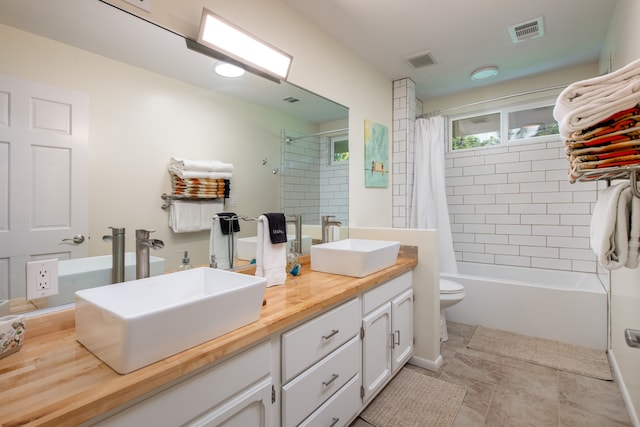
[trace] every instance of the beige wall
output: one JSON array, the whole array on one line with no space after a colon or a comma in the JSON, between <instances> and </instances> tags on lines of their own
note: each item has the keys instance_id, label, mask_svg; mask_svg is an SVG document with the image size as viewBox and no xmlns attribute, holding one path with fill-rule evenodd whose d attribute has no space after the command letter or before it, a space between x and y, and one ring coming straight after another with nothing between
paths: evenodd
<instances>
[{"instance_id":1,"label":"beige wall","mask_svg":"<svg viewBox=\"0 0 640 427\"><path fill-rule=\"evenodd\" d=\"M640 270L623 268L619 270L614 270L611 275L611 344L610 357L614 363L614 367L621 377L621 383L626 402L634 425L640 425L640 349L628 347L623 336L625 328L640 329ZM610 24L606 46L602 53L601 70L606 71L611 58L612 70L618 69L640 57L640 39L637 35L637 24L640 19L640 3L636 0L619 0Z\"/></svg>"}]
</instances>

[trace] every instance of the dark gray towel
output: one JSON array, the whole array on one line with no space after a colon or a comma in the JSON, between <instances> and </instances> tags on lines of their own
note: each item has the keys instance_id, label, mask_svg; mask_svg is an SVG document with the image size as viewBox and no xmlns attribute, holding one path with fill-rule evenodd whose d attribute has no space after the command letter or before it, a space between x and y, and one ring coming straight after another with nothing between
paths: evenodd
<instances>
[{"instance_id":1,"label":"dark gray towel","mask_svg":"<svg viewBox=\"0 0 640 427\"><path fill-rule=\"evenodd\" d=\"M285 215L282 213L264 213L268 220L269 224L270 239L272 244L283 243L287 242L286 221Z\"/></svg>"},{"instance_id":2,"label":"dark gray towel","mask_svg":"<svg viewBox=\"0 0 640 427\"><path fill-rule=\"evenodd\" d=\"M235 233L240 231L239 222L235 213L231 212L221 212L217 214L220 220L221 231L223 235L227 235L231 232Z\"/></svg>"}]
</instances>

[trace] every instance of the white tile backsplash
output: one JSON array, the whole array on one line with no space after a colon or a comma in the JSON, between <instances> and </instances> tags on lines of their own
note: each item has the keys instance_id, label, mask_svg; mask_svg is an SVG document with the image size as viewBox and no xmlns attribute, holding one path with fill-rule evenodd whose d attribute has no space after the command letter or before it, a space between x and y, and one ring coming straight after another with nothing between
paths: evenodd
<instances>
[{"instance_id":1,"label":"white tile backsplash","mask_svg":"<svg viewBox=\"0 0 640 427\"><path fill-rule=\"evenodd\" d=\"M568 163L565 156L563 142L559 141L536 143L519 143L513 145L445 153L446 183L453 236L456 258L462 261L590 272L595 272L597 263L589 245L589 228L592 210L597 199L596 185L592 183L569 184L567 180Z\"/></svg>"}]
</instances>

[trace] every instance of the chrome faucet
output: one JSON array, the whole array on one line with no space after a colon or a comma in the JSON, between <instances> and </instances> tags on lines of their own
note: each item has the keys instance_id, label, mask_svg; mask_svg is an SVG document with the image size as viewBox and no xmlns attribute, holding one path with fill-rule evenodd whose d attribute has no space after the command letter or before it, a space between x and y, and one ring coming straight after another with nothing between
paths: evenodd
<instances>
[{"instance_id":1,"label":"chrome faucet","mask_svg":"<svg viewBox=\"0 0 640 427\"><path fill-rule=\"evenodd\" d=\"M125 250L125 228L119 228L109 227L112 231L112 235L105 235L102 237L103 241L112 241L112 283L117 283L124 282L125 278L124 256Z\"/></svg>"},{"instance_id":2,"label":"chrome faucet","mask_svg":"<svg viewBox=\"0 0 640 427\"><path fill-rule=\"evenodd\" d=\"M286 218L286 223L290 223L294 224L295 232L295 236L294 249L297 254L302 254L302 215L292 215L288 217L290 218Z\"/></svg>"},{"instance_id":3,"label":"chrome faucet","mask_svg":"<svg viewBox=\"0 0 640 427\"><path fill-rule=\"evenodd\" d=\"M149 266L150 262L149 247L155 250L164 248L164 241L157 239L150 239L148 235L155 230L150 230L138 229L136 232L136 279L146 278L150 276L150 268Z\"/></svg>"},{"instance_id":4,"label":"chrome faucet","mask_svg":"<svg viewBox=\"0 0 640 427\"><path fill-rule=\"evenodd\" d=\"M322 217L322 243L327 243L331 241L329 235L329 226L337 226L339 227L343 224L339 221L332 220L330 219L335 218L335 215L326 215Z\"/></svg>"}]
</instances>

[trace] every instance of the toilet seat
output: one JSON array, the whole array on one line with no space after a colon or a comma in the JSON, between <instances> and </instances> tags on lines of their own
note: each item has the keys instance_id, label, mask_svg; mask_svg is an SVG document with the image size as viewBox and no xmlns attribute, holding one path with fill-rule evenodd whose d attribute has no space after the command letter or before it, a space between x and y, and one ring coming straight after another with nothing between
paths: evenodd
<instances>
[{"instance_id":1,"label":"toilet seat","mask_svg":"<svg viewBox=\"0 0 640 427\"><path fill-rule=\"evenodd\" d=\"M440 279L440 293L443 294L451 294L460 293L464 292L464 287L460 284L459 283L444 279Z\"/></svg>"}]
</instances>

